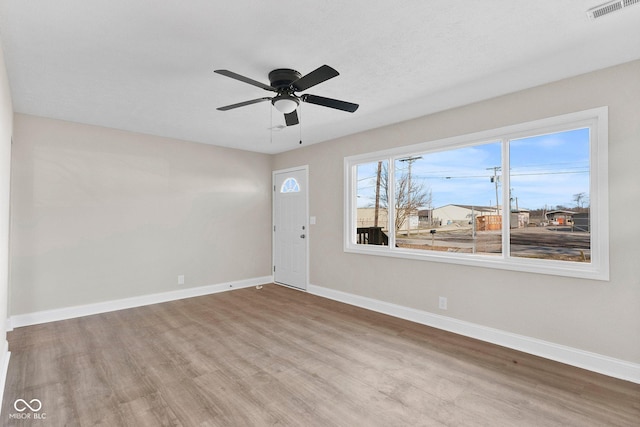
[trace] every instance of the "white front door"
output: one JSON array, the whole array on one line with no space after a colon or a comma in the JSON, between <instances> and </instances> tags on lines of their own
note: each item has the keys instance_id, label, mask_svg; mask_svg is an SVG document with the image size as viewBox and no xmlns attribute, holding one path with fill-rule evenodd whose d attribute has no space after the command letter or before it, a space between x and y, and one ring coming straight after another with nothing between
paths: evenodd
<instances>
[{"instance_id":1,"label":"white front door","mask_svg":"<svg viewBox=\"0 0 640 427\"><path fill-rule=\"evenodd\" d=\"M308 222L308 216L307 183L308 171L307 167L297 168L273 172L274 193L273 204L273 217L274 225L273 229L274 277L275 282L306 290L307 282Z\"/></svg>"}]
</instances>

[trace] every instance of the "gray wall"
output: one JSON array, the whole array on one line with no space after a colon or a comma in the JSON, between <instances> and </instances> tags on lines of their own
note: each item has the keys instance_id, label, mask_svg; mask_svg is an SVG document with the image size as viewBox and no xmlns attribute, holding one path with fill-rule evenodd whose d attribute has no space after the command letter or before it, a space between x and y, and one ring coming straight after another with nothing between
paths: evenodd
<instances>
[{"instance_id":1,"label":"gray wall","mask_svg":"<svg viewBox=\"0 0 640 427\"><path fill-rule=\"evenodd\" d=\"M10 315L14 315L215 284L271 275L271 156L24 115L15 114L14 125L12 188L11 273ZM177 275L185 274L185 286L177 285Z\"/></svg>"},{"instance_id":2,"label":"gray wall","mask_svg":"<svg viewBox=\"0 0 640 427\"><path fill-rule=\"evenodd\" d=\"M477 324L638 363L640 358L640 225L636 213L640 211L640 115L640 61L630 63L432 115L280 154L275 157L274 169L309 164L310 215L317 217L317 223L310 228L310 284L337 290L448 316ZM595 281L422 261L343 253L343 158L347 156L470 133L602 106L609 107L610 282ZM444 312L438 309L438 296L448 296L448 310Z\"/></svg>"}]
</instances>

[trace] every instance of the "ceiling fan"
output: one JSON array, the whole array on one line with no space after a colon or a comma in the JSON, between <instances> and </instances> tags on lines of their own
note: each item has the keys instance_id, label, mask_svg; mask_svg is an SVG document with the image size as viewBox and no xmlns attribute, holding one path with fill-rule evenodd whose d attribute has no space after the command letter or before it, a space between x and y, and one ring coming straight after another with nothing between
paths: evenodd
<instances>
[{"instance_id":1,"label":"ceiling fan","mask_svg":"<svg viewBox=\"0 0 640 427\"><path fill-rule=\"evenodd\" d=\"M290 69L275 69L268 74L270 86L228 70L215 70L214 72L275 93L275 97L264 97L225 106L216 110L225 111L270 100L272 104L276 109L284 114L286 126L293 126L299 123L297 109L301 101L353 113L358 109L359 105L344 101L308 94L298 95L294 92L301 92L339 75L337 71L328 65L324 65L303 76L297 71Z\"/></svg>"}]
</instances>

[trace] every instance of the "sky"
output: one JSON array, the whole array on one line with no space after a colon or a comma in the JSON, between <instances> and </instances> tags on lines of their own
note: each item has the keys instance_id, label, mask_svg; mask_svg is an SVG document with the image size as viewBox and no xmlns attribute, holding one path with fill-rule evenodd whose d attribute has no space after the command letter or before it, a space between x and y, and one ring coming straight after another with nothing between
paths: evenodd
<instances>
[{"instance_id":1,"label":"sky","mask_svg":"<svg viewBox=\"0 0 640 427\"><path fill-rule=\"evenodd\" d=\"M582 206L588 206L589 184L589 128L574 130L513 140L509 141L510 157L510 191L512 208L518 207L532 210L542 208L552 209L559 205L573 208L577 206L574 198L575 194L583 193ZM432 208L453 204L481 206L496 206L496 183L492 179L495 172L498 177L498 190L499 204L502 205L502 167L501 142L496 142L425 154L411 163L411 182L423 184L423 190L432 192ZM377 162L358 166L358 207L374 206L375 189ZM396 160L396 175L408 172L408 163Z\"/></svg>"}]
</instances>

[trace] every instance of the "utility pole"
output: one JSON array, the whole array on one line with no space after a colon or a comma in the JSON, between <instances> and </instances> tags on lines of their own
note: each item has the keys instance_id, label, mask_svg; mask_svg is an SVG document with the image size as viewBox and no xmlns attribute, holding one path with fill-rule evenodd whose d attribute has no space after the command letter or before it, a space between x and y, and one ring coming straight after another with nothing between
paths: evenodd
<instances>
[{"instance_id":1,"label":"utility pole","mask_svg":"<svg viewBox=\"0 0 640 427\"><path fill-rule=\"evenodd\" d=\"M375 200L374 223L374 227L378 227L379 219L380 194L381 179L382 169L382 161L379 161L377 167L376 190Z\"/></svg>"},{"instance_id":2,"label":"utility pole","mask_svg":"<svg viewBox=\"0 0 640 427\"><path fill-rule=\"evenodd\" d=\"M500 216L499 203L498 193L499 181L499 175L496 173L501 170L501 166L497 166L490 168L486 168L486 170L493 170L493 175L491 178L491 182L495 184L496 202L496 214Z\"/></svg>"},{"instance_id":3,"label":"utility pole","mask_svg":"<svg viewBox=\"0 0 640 427\"><path fill-rule=\"evenodd\" d=\"M399 161L408 163L408 174L407 197L407 213L406 217L407 225L407 237L411 236L410 235L411 223L411 171L413 162L417 160L422 159L422 156L414 156L403 159L400 159Z\"/></svg>"}]
</instances>

